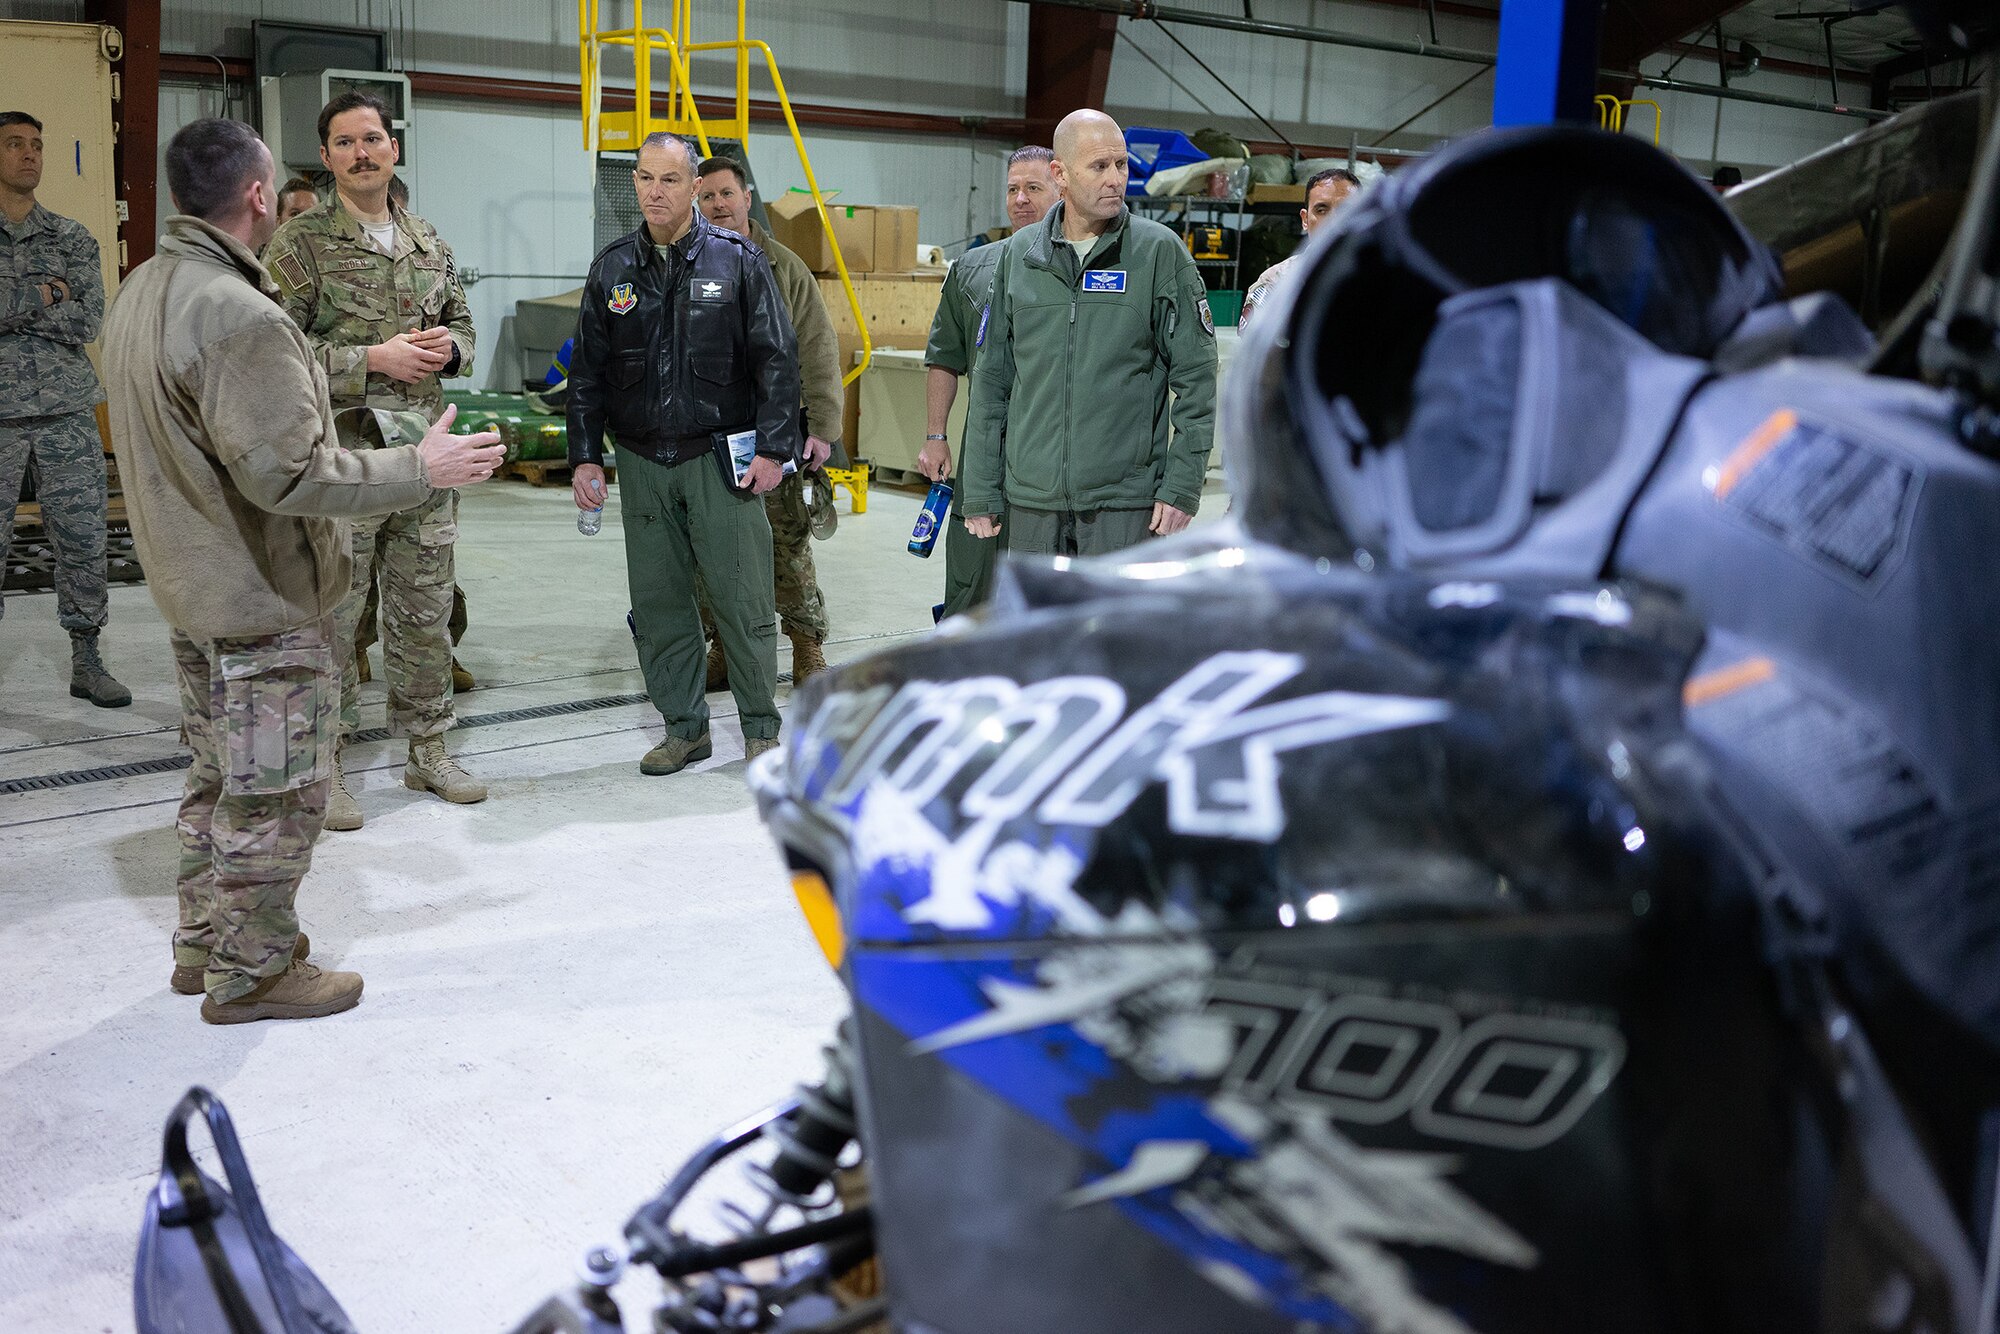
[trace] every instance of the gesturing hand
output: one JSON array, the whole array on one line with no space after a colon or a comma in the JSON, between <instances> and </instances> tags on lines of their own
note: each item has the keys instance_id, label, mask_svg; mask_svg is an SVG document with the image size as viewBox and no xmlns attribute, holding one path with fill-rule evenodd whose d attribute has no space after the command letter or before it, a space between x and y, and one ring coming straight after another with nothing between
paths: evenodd
<instances>
[{"instance_id":1,"label":"gesturing hand","mask_svg":"<svg viewBox=\"0 0 2000 1334\"><path fill-rule=\"evenodd\" d=\"M505 452L497 432L484 432L462 436L451 434L450 427L457 415L456 405L447 406L418 445L429 484L435 489L450 489L488 480L503 460Z\"/></svg>"}]
</instances>

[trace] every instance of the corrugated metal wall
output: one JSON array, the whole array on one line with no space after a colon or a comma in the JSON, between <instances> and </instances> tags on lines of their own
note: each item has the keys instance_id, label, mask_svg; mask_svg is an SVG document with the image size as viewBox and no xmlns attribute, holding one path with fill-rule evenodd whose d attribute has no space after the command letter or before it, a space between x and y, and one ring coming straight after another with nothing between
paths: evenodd
<instances>
[{"instance_id":1,"label":"corrugated metal wall","mask_svg":"<svg viewBox=\"0 0 2000 1334\"><path fill-rule=\"evenodd\" d=\"M1476 70L1468 65L1215 31L1123 22L1106 107L1127 124L1224 128L1249 138L1269 136L1216 78L1217 74L1294 138L1343 145L1354 126L1362 143L1424 108ZM749 0L751 34L771 43L795 100L950 115L1019 116L1022 106L1027 8L1004 0ZM591 255L591 177L575 108L419 97L412 183L417 208L437 223L464 266L483 274L581 275ZM577 78L575 8L568 0L210 0L199 6L169 1L162 10L164 51L247 57L254 19L357 25L390 30L397 61L425 71L568 82ZM806 127L820 184L855 201L915 204L924 243L946 244L1001 221L1004 144L962 136L868 134ZM1682 96L1667 97L1666 145L1689 158L1755 165L1790 161L1859 127L1852 119ZM1429 36L1422 11L1338 0L1258 0L1258 18L1407 39ZM502 333L515 299L564 289L571 279L492 277L470 292L484 343L480 383L507 384L520 376ZM233 83L225 100L219 76L204 83L173 83L161 92L161 138L202 114L248 115L243 89ZM1412 122L1406 134L1422 140L1486 123L1492 80L1487 74ZM805 182L788 137L760 123L750 142L761 185L771 195ZM1495 39L1491 23L1441 14L1438 36L1447 43L1485 49ZM0 17L81 18L81 0L0 0ZM694 36L711 41L733 36L733 5L703 0ZM1809 99L1822 95L1813 81L1765 71L1746 86ZM732 70L719 58L697 63L696 82L707 91L726 91ZM1182 4L1240 15L1240 0L1178 0ZM606 0L602 22L629 22L629 0ZM665 23L672 6L660 0L647 6L648 23ZM1216 72L1212 76L1168 37L1173 30ZM752 92L767 97L769 84L756 68Z\"/></svg>"}]
</instances>

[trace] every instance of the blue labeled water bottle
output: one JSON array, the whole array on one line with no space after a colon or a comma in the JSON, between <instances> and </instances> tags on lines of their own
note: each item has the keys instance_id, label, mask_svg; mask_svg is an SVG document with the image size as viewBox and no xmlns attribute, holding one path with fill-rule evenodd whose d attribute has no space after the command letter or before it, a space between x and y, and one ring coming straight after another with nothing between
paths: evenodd
<instances>
[{"instance_id":1,"label":"blue labeled water bottle","mask_svg":"<svg viewBox=\"0 0 2000 1334\"><path fill-rule=\"evenodd\" d=\"M940 481L933 484L914 526L912 536L907 549L912 554L926 558L931 555L947 517L953 494L952 485Z\"/></svg>"}]
</instances>

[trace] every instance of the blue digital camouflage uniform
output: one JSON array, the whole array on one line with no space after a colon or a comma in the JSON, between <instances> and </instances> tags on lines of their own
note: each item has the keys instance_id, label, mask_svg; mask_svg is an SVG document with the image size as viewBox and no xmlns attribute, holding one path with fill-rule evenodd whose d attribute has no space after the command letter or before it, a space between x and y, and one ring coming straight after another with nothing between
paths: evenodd
<instances>
[{"instance_id":1,"label":"blue digital camouflage uniform","mask_svg":"<svg viewBox=\"0 0 2000 1334\"><path fill-rule=\"evenodd\" d=\"M56 556L55 584L59 623L71 632L92 632L106 624L106 467L94 409L104 394L83 347L99 335L105 307L98 245L84 226L38 205L18 224L0 217L0 557L12 542L15 508L29 456L36 460L42 521ZM60 278L70 288L67 300L44 306L38 285Z\"/></svg>"},{"instance_id":2,"label":"blue digital camouflage uniform","mask_svg":"<svg viewBox=\"0 0 2000 1334\"><path fill-rule=\"evenodd\" d=\"M433 374L408 385L367 369L367 348L403 333L441 325L449 328L459 357L446 376L470 375L475 345L471 316L450 250L427 220L397 208L395 254L387 256L377 249L337 196L319 208L292 219L279 229L263 254L286 311L305 333L324 371L343 446L359 450L414 442L384 438L370 409L419 414L429 423L442 411L441 377ZM455 723L450 672L457 492L445 489L415 509L352 523L353 584L336 614L337 648L343 684L340 727L343 737L357 729L359 680L355 639L379 567L381 578L380 619L391 734L420 738L444 733ZM385 538L377 562L377 533Z\"/></svg>"}]
</instances>

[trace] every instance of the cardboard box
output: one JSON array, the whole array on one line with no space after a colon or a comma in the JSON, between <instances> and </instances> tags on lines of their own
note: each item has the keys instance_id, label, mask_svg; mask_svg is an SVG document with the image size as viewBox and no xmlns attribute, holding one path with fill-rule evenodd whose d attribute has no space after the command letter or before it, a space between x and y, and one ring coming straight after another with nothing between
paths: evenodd
<instances>
[{"instance_id":1,"label":"cardboard box","mask_svg":"<svg viewBox=\"0 0 2000 1334\"><path fill-rule=\"evenodd\" d=\"M1308 195L1304 184L1285 184L1257 183L1252 186L1248 196L1248 202L1253 204L1260 203L1282 202L1304 204Z\"/></svg>"},{"instance_id":2,"label":"cardboard box","mask_svg":"<svg viewBox=\"0 0 2000 1334\"><path fill-rule=\"evenodd\" d=\"M874 222L870 270L884 272L910 271L918 266L917 251L918 210L915 206L883 205L873 208Z\"/></svg>"},{"instance_id":3,"label":"cardboard box","mask_svg":"<svg viewBox=\"0 0 2000 1334\"><path fill-rule=\"evenodd\" d=\"M793 190L765 205L773 238L797 254L813 272L834 272L836 267L833 249L810 192ZM874 211L868 207L839 205L828 195L826 211L833 224L833 240L837 242L850 274L870 272L874 266L875 230Z\"/></svg>"}]
</instances>

